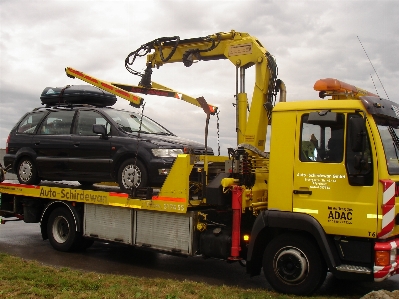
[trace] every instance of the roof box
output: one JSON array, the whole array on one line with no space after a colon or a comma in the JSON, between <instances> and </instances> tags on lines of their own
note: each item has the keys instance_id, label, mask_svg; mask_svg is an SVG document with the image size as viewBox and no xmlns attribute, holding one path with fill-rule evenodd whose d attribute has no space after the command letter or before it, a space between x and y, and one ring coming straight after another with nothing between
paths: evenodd
<instances>
[{"instance_id":1,"label":"roof box","mask_svg":"<svg viewBox=\"0 0 399 299\"><path fill-rule=\"evenodd\" d=\"M112 94L94 86L90 85L68 85L64 87L46 87L43 91L40 97L42 103L48 106L62 104L88 104L101 107L107 106L111 106L115 104L117 100L116 96Z\"/></svg>"}]
</instances>

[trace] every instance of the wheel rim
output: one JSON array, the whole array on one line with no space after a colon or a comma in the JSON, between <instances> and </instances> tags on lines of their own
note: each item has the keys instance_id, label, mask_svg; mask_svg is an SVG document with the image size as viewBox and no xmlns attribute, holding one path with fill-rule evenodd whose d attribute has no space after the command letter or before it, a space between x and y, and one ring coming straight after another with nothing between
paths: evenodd
<instances>
[{"instance_id":1,"label":"wheel rim","mask_svg":"<svg viewBox=\"0 0 399 299\"><path fill-rule=\"evenodd\" d=\"M277 252L273 261L273 266L275 271L279 278L288 284L299 284L307 277L308 273L309 266L309 262L306 256L302 251L297 248L293 247L284 247Z\"/></svg>"},{"instance_id":2,"label":"wheel rim","mask_svg":"<svg viewBox=\"0 0 399 299\"><path fill-rule=\"evenodd\" d=\"M26 182L30 180L32 178L33 172L33 165L30 161L26 160L20 164L19 171L19 175L22 181Z\"/></svg>"},{"instance_id":3,"label":"wheel rim","mask_svg":"<svg viewBox=\"0 0 399 299\"><path fill-rule=\"evenodd\" d=\"M62 243L66 242L69 236L70 231L69 224L65 217L61 216L57 216L54 221L52 230L53 236L56 242L61 243Z\"/></svg>"},{"instance_id":4,"label":"wheel rim","mask_svg":"<svg viewBox=\"0 0 399 299\"><path fill-rule=\"evenodd\" d=\"M137 188L140 185L141 181L141 171L136 165L130 164L123 169L122 174L122 182L125 188L129 189L133 187Z\"/></svg>"}]
</instances>

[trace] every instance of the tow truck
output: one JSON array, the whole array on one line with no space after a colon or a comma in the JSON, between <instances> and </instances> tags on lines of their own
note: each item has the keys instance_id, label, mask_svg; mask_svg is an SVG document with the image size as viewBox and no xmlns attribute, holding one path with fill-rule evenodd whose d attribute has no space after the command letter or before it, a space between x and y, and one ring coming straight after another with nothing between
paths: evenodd
<instances>
[{"instance_id":1,"label":"tow truck","mask_svg":"<svg viewBox=\"0 0 399 299\"><path fill-rule=\"evenodd\" d=\"M229 59L236 68L236 125L237 147L228 149L228 156L199 156L188 153L179 155L161 188L156 192L141 192L121 193L116 186L99 186L89 189L58 183L45 183L35 186L4 181L0 183L1 203L1 217L15 216L28 223L40 221L43 240L48 239L55 249L65 251L87 248L95 240L104 240L182 256L200 256L242 263L250 276L260 275L262 269L268 281L277 292L306 295L317 290L329 272L339 279L381 281L399 273L399 105L365 90L332 78L318 80L314 86L321 99L287 102L285 82L277 78L277 64L275 59L257 39L247 33L232 31L183 40L178 37L159 38L145 44L129 54L125 61L126 70L141 77L139 85L120 84L102 80L72 68L66 68L67 75L87 82L128 100L136 107L142 105L141 97L133 93L176 96L176 91L151 81L152 72L170 63L182 63L189 68L195 62ZM245 71L251 67L255 68L255 84L251 102L245 91ZM215 111L215 106L207 104L206 99L183 96L189 102L203 108L208 119ZM142 74L132 69L132 65L139 56L147 56L146 68ZM266 135L270 124L270 152L265 152ZM197 175L195 179L191 174L194 169Z\"/></svg>"}]
</instances>

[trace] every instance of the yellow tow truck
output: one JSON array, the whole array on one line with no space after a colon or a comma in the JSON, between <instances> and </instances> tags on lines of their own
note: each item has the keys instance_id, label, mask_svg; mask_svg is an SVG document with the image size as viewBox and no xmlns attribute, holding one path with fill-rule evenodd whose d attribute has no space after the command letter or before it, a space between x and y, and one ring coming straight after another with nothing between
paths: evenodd
<instances>
[{"instance_id":1,"label":"yellow tow truck","mask_svg":"<svg viewBox=\"0 0 399 299\"><path fill-rule=\"evenodd\" d=\"M228 156L182 154L177 157L162 187L155 193L141 192L121 193L117 187L99 186L89 189L56 183L33 186L4 181L0 185L1 200L0 213L3 217L16 216L27 222L40 222L43 239L49 239L55 249L65 251L88 247L93 240L105 240L186 256L201 256L231 261L241 261L250 276L259 275L262 268L269 283L279 292L297 294L311 294L322 284L328 271L340 279L382 281L399 272L399 105L360 88L332 78L318 80L313 87L322 99L290 102L286 101L286 86L278 77L276 60L256 38L246 33L232 31L203 37L182 40L178 36L159 38L145 44L129 54L125 61L126 70L142 78L138 86L108 82L71 68L65 68L68 76L80 79L128 100L136 107L142 106L142 98L133 93L178 97L179 93L151 80L152 71L170 63L182 62L189 68L194 62L229 59L236 68L236 124L237 146L228 150ZM195 98L184 95L180 98L204 109L207 119L216 112L216 107L208 104L202 97ZM255 83L252 100L248 100L245 90L245 71L252 66L255 70ZM136 58L147 55L146 70L141 74L131 68ZM267 132L271 135L269 152L265 152Z\"/></svg>"}]
</instances>

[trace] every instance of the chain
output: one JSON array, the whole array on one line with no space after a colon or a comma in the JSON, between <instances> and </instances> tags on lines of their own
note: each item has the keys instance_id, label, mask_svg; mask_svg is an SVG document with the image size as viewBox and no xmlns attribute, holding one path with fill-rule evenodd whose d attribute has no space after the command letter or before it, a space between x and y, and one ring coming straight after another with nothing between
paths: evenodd
<instances>
[{"instance_id":1,"label":"chain","mask_svg":"<svg viewBox=\"0 0 399 299\"><path fill-rule=\"evenodd\" d=\"M217 119L217 138L218 152L218 156L220 156L220 132L219 117L219 109L216 113Z\"/></svg>"},{"instance_id":2,"label":"chain","mask_svg":"<svg viewBox=\"0 0 399 299\"><path fill-rule=\"evenodd\" d=\"M143 115L144 115L145 102L143 102L141 112L140 118L139 127L137 138L138 138L137 143L135 156L134 167L134 171L132 188L131 192L132 196L135 188L134 185L135 184L134 179L137 166L138 153L140 144L140 139L142 124Z\"/></svg>"}]
</instances>

